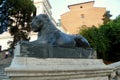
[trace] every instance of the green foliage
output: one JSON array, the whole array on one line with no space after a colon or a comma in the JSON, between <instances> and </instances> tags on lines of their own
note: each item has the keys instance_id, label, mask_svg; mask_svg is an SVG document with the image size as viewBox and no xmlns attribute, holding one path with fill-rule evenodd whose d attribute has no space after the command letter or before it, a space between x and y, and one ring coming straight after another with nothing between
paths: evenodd
<instances>
[{"instance_id":1,"label":"green foliage","mask_svg":"<svg viewBox=\"0 0 120 80\"><path fill-rule=\"evenodd\" d=\"M2 2L2 0L0 0L0 5Z\"/></svg>"},{"instance_id":2,"label":"green foliage","mask_svg":"<svg viewBox=\"0 0 120 80\"><path fill-rule=\"evenodd\" d=\"M103 32L102 29L96 28L98 27L92 26L94 27L85 28L81 30L80 34L84 36L89 42L92 48L94 48L97 52L98 53L97 56L98 58L102 58L106 59L107 57L106 58L107 54L105 54L107 50L107 49L109 46L108 41L105 37Z\"/></svg>"},{"instance_id":3,"label":"green foliage","mask_svg":"<svg viewBox=\"0 0 120 80\"><path fill-rule=\"evenodd\" d=\"M13 47L14 47L14 46L18 41L23 40L29 40L30 38L28 36L29 32L31 31L30 24L31 21L34 16L32 15L35 11L35 7L32 1L30 0L8 0L9 5L13 6L12 7L9 13L9 15L11 19L10 18L9 31L10 33L13 37L13 41L10 46Z\"/></svg>"},{"instance_id":4,"label":"green foliage","mask_svg":"<svg viewBox=\"0 0 120 80\"><path fill-rule=\"evenodd\" d=\"M109 56L108 60L111 61L120 61L120 16L117 17L117 18L112 21L112 22L107 25L109 25L109 29L105 31L107 31L106 37L110 40L109 41L110 47L108 51L109 55Z\"/></svg>"},{"instance_id":5,"label":"green foliage","mask_svg":"<svg viewBox=\"0 0 120 80\"><path fill-rule=\"evenodd\" d=\"M89 42L92 48L94 48L97 52L98 59L99 58L101 58L108 61L117 62L115 61L120 61L120 16L117 17L117 18L112 21L109 21L109 23L107 23L103 25L102 25L98 28L94 27L84 28L81 30L80 29L80 34L82 34L85 38L86 36L86 38Z\"/></svg>"},{"instance_id":6,"label":"green foliage","mask_svg":"<svg viewBox=\"0 0 120 80\"><path fill-rule=\"evenodd\" d=\"M106 11L104 15L103 16L103 24L106 24L111 21L110 17L112 17L112 14L111 16L110 11Z\"/></svg>"}]
</instances>

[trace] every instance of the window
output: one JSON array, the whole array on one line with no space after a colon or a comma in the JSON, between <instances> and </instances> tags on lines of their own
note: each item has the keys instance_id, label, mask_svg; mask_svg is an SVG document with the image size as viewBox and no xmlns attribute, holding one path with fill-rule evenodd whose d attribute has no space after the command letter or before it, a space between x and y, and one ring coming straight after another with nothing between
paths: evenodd
<instances>
[{"instance_id":1,"label":"window","mask_svg":"<svg viewBox=\"0 0 120 80\"><path fill-rule=\"evenodd\" d=\"M83 8L83 6L80 6L80 8Z\"/></svg>"},{"instance_id":2,"label":"window","mask_svg":"<svg viewBox=\"0 0 120 80\"><path fill-rule=\"evenodd\" d=\"M84 18L84 14L81 14L81 18Z\"/></svg>"}]
</instances>

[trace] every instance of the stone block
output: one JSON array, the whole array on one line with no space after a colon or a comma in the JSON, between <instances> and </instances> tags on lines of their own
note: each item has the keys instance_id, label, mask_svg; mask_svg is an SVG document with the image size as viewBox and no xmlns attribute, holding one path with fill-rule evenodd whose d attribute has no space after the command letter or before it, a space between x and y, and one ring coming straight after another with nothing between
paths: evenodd
<instances>
[{"instance_id":1,"label":"stone block","mask_svg":"<svg viewBox=\"0 0 120 80\"><path fill-rule=\"evenodd\" d=\"M21 47L17 50L21 50L19 52L19 56L23 56L22 57L26 56L30 57L43 58L85 58L83 59L87 58L85 59L90 58L96 58L96 56L93 57L94 54L96 54L92 48L86 48L88 49L76 47L77 48L68 48L55 46L51 46L46 44L45 46L45 44L41 44L35 45L35 46L31 44L32 45L25 45L23 44L18 46Z\"/></svg>"},{"instance_id":2,"label":"stone block","mask_svg":"<svg viewBox=\"0 0 120 80\"><path fill-rule=\"evenodd\" d=\"M7 74L10 78L12 80L109 80L109 76L110 76L113 70L113 68L109 66L104 64L102 60L94 59L73 59L57 58L44 58L38 59L40 58L24 57L14 57L14 58L10 67L6 68L5 70Z\"/></svg>"}]
</instances>

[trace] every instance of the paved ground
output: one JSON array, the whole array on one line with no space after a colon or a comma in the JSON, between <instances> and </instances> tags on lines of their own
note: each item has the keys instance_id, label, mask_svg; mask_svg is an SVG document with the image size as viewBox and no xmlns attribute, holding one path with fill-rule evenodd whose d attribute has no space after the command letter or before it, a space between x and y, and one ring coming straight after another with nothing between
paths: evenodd
<instances>
[{"instance_id":1,"label":"paved ground","mask_svg":"<svg viewBox=\"0 0 120 80\"><path fill-rule=\"evenodd\" d=\"M4 69L10 65L13 57L9 55L6 59L5 56L5 54L4 53L0 53L0 80L8 80L8 75L7 77L4 71Z\"/></svg>"},{"instance_id":2,"label":"paved ground","mask_svg":"<svg viewBox=\"0 0 120 80\"><path fill-rule=\"evenodd\" d=\"M0 53L0 68L3 68L9 66L11 62L13 57L10 55L9 54L7 58L5 58L5 53Z\"/></svg>"}]
</instances>

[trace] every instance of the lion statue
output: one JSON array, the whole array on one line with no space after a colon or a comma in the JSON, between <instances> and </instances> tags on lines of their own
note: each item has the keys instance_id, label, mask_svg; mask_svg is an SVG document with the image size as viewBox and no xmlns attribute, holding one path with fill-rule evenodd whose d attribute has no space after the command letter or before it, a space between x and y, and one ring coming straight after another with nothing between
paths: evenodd
<instances>
[{"instance_id":1,"label":"lion statue","mask_svg":"<svg viewBox=\"0 0 120 80\"><path fill-rule=\"evenodd\" d=\"M34 32L38 32L38 39L32 42L33 43L42 44L46 44L54 46L65 47L70 48L70 47L74 48L75 47L90 48L90 46L88 42L83 36L79 35L70 35L65 33L61 31L57 28L56 27L52 22L48 16L48 15L45 14L41 14L37 16L32 20L31 25L31 27Z\"/></svg>"}]
</instances>

